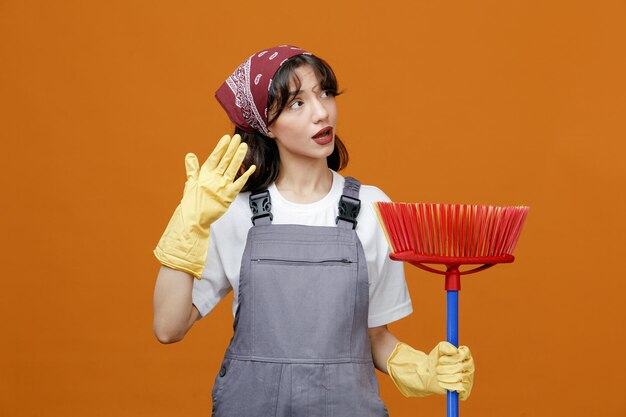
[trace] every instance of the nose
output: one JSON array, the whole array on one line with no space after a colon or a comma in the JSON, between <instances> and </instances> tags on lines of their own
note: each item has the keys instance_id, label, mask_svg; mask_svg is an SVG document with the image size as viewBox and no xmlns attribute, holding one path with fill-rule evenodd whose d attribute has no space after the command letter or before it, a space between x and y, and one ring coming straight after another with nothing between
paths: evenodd
<instances>
[{"instance_id":1,"label":"nose","mask_svg":"<svg viewBox=\"0 0 626 417\"><path fill-rule=\"evenodd\" d=\"M314 123L318 123L327 120L329 116L329 112L323 100L318 97L313 100L313 106L312 115Z\"/></svg>"}]
</instances>

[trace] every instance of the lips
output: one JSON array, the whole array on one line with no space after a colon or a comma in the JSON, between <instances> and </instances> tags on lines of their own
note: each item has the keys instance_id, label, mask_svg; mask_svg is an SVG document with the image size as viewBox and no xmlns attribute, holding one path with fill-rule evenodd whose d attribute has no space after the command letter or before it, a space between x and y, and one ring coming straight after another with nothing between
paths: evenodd
<instances>
[{"instance_id":1,"label":"lips","mask_svg":"<svg viewBox=\"0 0 626 417\"><path fill-rule=\"evenodd\" d=\"M329 126L322 129L315 134L312 138L316 143L320 145L324 145L331 142L333 139L333 128Z\"/></svg>"}]
</instances>

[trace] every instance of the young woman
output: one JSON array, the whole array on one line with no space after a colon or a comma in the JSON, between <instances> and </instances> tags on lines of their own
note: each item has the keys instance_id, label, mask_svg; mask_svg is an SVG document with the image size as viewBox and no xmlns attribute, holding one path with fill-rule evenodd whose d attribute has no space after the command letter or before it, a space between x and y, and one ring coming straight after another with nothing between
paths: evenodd
<instances>
[{"instance_id":1,"label":"young woman","mask_svg":"<svg viewBox=\"0 0 626 417\"><path fill-rule=\"evenodd\" d=\"M154 253L163 265L158 275L154 298L154 332L161 343L179 342L196 320L208 314L229 291L234 290L234 334L213 387L213 416L387 416L387 411L379 396L374 367L389 375L405 396L423 396L455 389L463 400L470 394L474 369L469 349L442 342L427 355L400 342L387 328L388 323L406 317L412 310L401 263L389 261L387 243L377 221L372 202L390 200L378 187L360 185L357 180L343 177L336 172L347 165L347 151L336 133L338 88L334 73L326 62L296 47L280 46L256 53L239 66L215 94L236 128L234 137L224 136L201 168L194 154L186 155L187 180L182 199Z\"/></svg>"}]
</instances>

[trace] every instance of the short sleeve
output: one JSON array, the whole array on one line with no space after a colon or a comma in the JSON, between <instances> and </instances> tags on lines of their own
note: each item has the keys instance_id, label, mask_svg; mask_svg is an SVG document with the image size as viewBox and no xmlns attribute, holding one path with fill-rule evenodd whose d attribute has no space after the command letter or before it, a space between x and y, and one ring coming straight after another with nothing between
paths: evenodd
<instances>
[{"instance_id":1,"label":"short sleeve","mask_svg":"<svg viewBox=\"0 0 626 417\"><path fill-rule=\"evenodd\" d=\"M369 291L370 295L369 302L368 327L374 327L381 326L405 317L412 313L412 304L405 278L403 262L394 261L389 258L390 253L386 237L377 217L374 206L376 201L391 201L380 189L370 186L364 186L361 191L362 207L361 230L359 236L363 244L368 266Z\"/></svg>"},{"instance_id":2,"label":"short sleeve","mask_svg":"<svg viewBox=\"0 0 626 417\"><path fill-rule=\"evenodd\" d=\"M368 327L374 327L381 326L405 317L412 313L412 303L409 295L404 273L404 267L403 263L390 260L388 256L389 252L385 250L383 255L384 259L380 263L380 267L377 272L377 276L370 278L370 306L368 318Z\"/></svg>"},{"instance_id":3,"label":"short sleeve","mask_svg":"<svg viewBox=\"0 0 626 417\"><path fill-rule=\"evenodd\" d=\"M206 316L230 291L232 288L227 278L224 267L220 257L216 242L217 240L213 229L211 227L209 245L206 263L200 280L194 280L192 295L192 301L202 316Z\"/></svg>"}]
</instances>

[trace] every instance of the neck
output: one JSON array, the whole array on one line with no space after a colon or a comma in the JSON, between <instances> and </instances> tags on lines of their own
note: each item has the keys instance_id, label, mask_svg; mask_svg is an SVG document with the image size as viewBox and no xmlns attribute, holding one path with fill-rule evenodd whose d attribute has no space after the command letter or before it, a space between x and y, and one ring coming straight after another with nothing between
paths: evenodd
<instances>
[{"instance_id":1,"label":"neck","mask_svg":"<svg viewBox=\"0 0 626 417\"><path fill-rule=\"evenodd\" d=\"M303 161L299 161L296 165L295 161L290 161L281 162L280 173L275 182L276 187L287 200L297 203L311 203L322 199L330 190L332 186L332 173L327 166L326 158Z\"/></svg>"}]
</instances>

